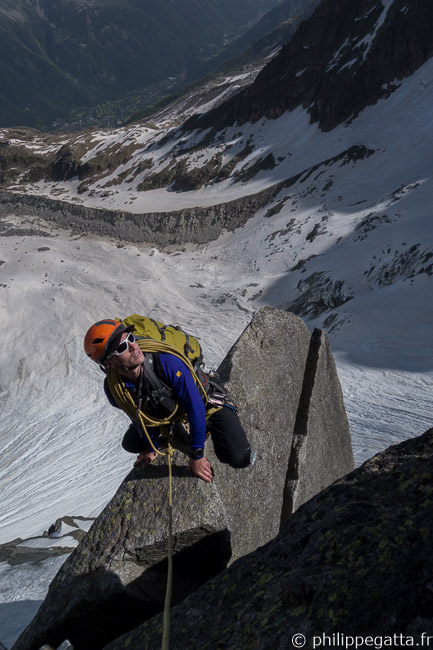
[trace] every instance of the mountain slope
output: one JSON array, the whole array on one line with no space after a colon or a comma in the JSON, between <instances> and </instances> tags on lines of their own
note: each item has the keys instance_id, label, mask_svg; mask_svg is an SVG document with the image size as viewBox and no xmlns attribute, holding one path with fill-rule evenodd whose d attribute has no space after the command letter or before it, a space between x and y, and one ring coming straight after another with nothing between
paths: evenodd
<instances>
[{"instance_id":1,"label":"mountain slope","mask_svg":"<svg viewBox=\"0 0 433 650\"><path fill-rule=\"evenodd\" d=\"M121 437L129 422L107 405L102 389L102 373L83 356L82 338L89 325L100 317L144 313L166 322L177 323L201 338L207 365L215 368L258 308L266 304L296 311L312 326L325 327L330 338L344 394L357 465L393 443L412 437L432 426L433 354L431 339L433 320L432 149L433 61L431 57L391 92L358 112L351 120L324 132L302 105L275 118L205 131L181 128L187 116L206 111L248 80L242 74L195 90L142 123L118 130L98 130L73 136L51 136L19 129L0 132L3 191L0 196L0 324L7 340L0 352L0 402L2 410L0 429L0 541L42 534L59 516L97 516L130 468L133 459L119 448ZM50 566L29 564L15 567L2 563L3 584L0 596L0 640L12 643L36 611ZM157 236L172 227L177 244L165 248L120 239L118 233L127 224L145 225L152 211ZM212 230L213 240L199 244L187 243L193 230ZM232 217L231 229L223 229L218 214L225 209ZM28 540L24 548L43 543L39 540ZM50 199L60 201L55 213ZM400 14L414 22L409 10Z\"/></svg>"},{"instance_id":2,"label":"mountain slope","mask_svg":"<svg viewBox=\"0 0 433 650\"><path fill-rule=\"evenodd\" d=\"M88 189L94 194L125 179L140 192L168 187L172 190L185 192L229 180L231 186L247 179L243 173L244 161L254 162L255 167L250 165L247 174L250 179L263 168L285 170L287 154L284 150L277 159L272 155L259 159L253 144L240 134L235 143L222 132L228 126L266 118L275 119L289 110L302 106L324 131L355 117L363 108L389 96L405 78L430 59L433 49L433 15L428 10L428 0L417 0L406 9L402 0L339 2L323 0L311 17L300 25L290 42L261 70L253 83L254 74L232 76L221 83L217 80L198 101L200 92L194 91L184 103L180 113L181 121L190 111L194 114L179 130L167 129L173 122L160 124L161 115L155 115L144 128L135 126L119 133L119 138L85 134L74 138L51 140L40 138L40 143L29 147L36 158L25 165L26 170L8 164L22 158L22 151L2 151L3 187L18 175L21 183L35 180L58 181L79 177L78 190L87 205L99 204L85 199ZM233 92L245 82L244 77L250 77L245 89ZM21 148L22 135L11 138ZM59 140L64 147L55 148ZM171 110L166 113L173 118Z\"/></svg>"},{"instance_id":3,"label":"mountain slope","mask_svg":"<svg viewBox=\"0 0 433 650\"><path fill-rule=\"evenodd\" d=\"M64 0L54 3L44 0L34 3L5 0L0 11L0 76L2 80L0 122L4 127L22 124L34 127L46 126L57 120L79 118L85 109L142 89L153 84L186 82L197 78L203 61L217 54L231 40L276 4L278 0L208 0L201 2L190 0L180 3L163 0L157 3L132 0L92 0L86 3L75 0Z\"/></svg>"},{"instance_id":4,"label":"mountain slope","mask_svg":"<svg viewBox=\"0 0 433 650\"><path fill-rule=\"evenodd\" d=\"M264 118L218 131L183 130L178 123L189 114L188 98L145 122L121 129L52 137L18 130L3 131L4 188L14 195L47 200L38 206L1 203L0 272L1 325L9 340L1 352L1 495L0 530L3 540L43 532L59 515L95 515L107 501L132 462L118 447L126 422L104 402L101 373L82 354L82 336L93 320L141 311L163 321L178 323L202 339L207 363L214 368L258 308L266 304L296 311L312 326L323 326L328 331L342 382L357 464L390 444L427 430L433 418L432 309L433 243L430 208L433 201L432 150L433 58L429 59L390 94L360 111L351 121L324 132L301 105L275 119ZM145 223L151 211L158 220L158 230L163 231L174 214L178 220L175 232L178 244L164 249L140 242L122 241L113 235L127 222ZM215 224L219 206L229 202L235 223L206 244L189 244L184 236L194 211L197 228ZM63 210L51 214L49 199L62 199ZM102 217L96 225L86 207L95 207ZM210 94L201 111L213 104ZM376 3L376 19L384 5ZM412 21L410 10L399 13ZM110 225L113 238L105 236Z\"/></svg>"},{"instance_id":5,"label":"mountain slope","mask_svg":"<svg viewBox=\"0 0 433 650\"><path fill-rule=\"evenodd\" d=\"M269 11L243 35L229 44L217 58L212 60L213 69L216 61L227 64L223 68L232 71L244 64L249 65L252 61L263 60L271 54L275 54L279 48L290 40L300 22L308 18L318 4L320 0L282 0L279 4Z\"/></svg>"},{"instance_id":6,"label":"mountain slope","mask_svg":"<svg viewBox=\"0 0 433 650\"><path fill-rule=\"evenodd\" d=\"M433 55L433 19L429 0L418 0L408 3L404 0L355 0L349 1L323 0L308 21L301 23L294 36L258 77L251 87L197 122L191 120L191 128L197 126L219 128L236 122L240 124L266 117L274 118L300 105L307 109L313 121L318 121L321 128L328 130L356 115L365 107L390 94L403 78L411 74Z\"/></svg>"}]
</instances>

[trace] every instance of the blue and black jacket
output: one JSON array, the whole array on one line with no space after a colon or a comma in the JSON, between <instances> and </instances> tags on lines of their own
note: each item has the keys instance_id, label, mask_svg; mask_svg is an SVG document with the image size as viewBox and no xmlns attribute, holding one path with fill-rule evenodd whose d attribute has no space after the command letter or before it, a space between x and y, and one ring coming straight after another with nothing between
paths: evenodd
<instances>
[{"instance_id":1,"label":"blue and black jacket","mask_svg":"<svg viewBox=\"0 0 433 650\"><path fill-rule=\"evenodd\" d=\"M192 449L203 449L206 435L206 407L202 396L188 368L181 359L168 353L159 353L157 366L160 379L172 390L173 399L179 402L187 416ZM160 431L159 427L147 427L147 431L156 447ZM111 405L119 408L111 393L107 378L104 383L104 390ZM132 394L135 401L137 397L138 385L124 379L125 386ZM150 447L145 439L146 444Z\"/></svg>"}]
</instances>

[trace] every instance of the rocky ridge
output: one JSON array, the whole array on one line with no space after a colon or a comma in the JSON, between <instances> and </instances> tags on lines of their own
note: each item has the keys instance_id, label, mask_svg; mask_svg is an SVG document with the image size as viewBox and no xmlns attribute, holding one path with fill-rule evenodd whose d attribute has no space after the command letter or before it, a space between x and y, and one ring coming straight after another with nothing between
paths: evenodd
<instances>
[{"instance_id":1,"label":"rocky ridge","mask_svg":"<svg viewBox=\"0 0 433 650\"><path fill-rule=\"evenodd\" d=\"M171 110L164 110L154 116L156 121L122 130L117 133L83 133L76 136L52 137L18 130L4 131L5 145L0 148L0 182L4 190L20 196L12 204L33 213L49 212L64 226L134 241L147 241L161 245L194 241L202 243L219 236L223 229L231 230L242 225L268 203L269 213L277 207L273 199L281 188L289 188L293 179L303 182L320 167L329 166L339 159L360 160L373 154L373 149L359 143L334 155L334 160L319 161L286 180L270 186L262 192L246 193L248 182L264 176L281 179L283 166L293 154L257 153L261 148L255 138L240 131L229 138L222 127L237 121L241 123L263 117L274 118L300 105L307 106L313 120L318 118L322 129L329 129L359 112L365 105L389 94L399 84L385 79L403 79L431 56L431 25L426 15L425 0L411 4L407 12L401 0L390 2L353 2L348 7L323 0L311 17L302 23L292 39L262 71L248 90L238 92L235 97L224 103L227 85L215 86L217 109L205 111L209 89L183 99ZM191 193L228 184L235 199L209 207L191 208L175 212L141 212L127 207L157 188L168 192ZM367 216L357 226L359 239L378 226L382 216L372 213L372 220ZM170 118L178 125L191 111L190 100L203 115L186 122L185 127L170 125ZM125 195L125 210L110 209L118 192ZM317 223L308 236L311 241L326 231L326 225ZM398 52L388 53L392 39L400 39ZM245 81L240 76L232 85L240 87ZM323 189L322 194L332 187L332 178ZM98 204L98 209L85 207L86 203ZM412 54L403 57L401 49L405 48ZM12 198L4 194L3 203L7 204ZM355 104L361 88L362 101ZM186 135L184 129L198 129ZM34 199L42 194L47 198Z\"/></svg>"},{"instance_id":2,"label":"rocky ridge","mask_svg":"<svg viewBox=\"0 0 433 650\"><path fill-rule=\"evenodd\" d=\"M66 516L56 520L43 534L44 535L23 539L19 538L4 544L0 544L0 562L6 562L10 565L14 566L29 562L40 562L48 558L69 553L75 548L84 537L94 520L94 518L90 519L79 516L74 517Z\"/></svg>"},{"instance_id":3,"label":"rocky ridge","mask_svg":"<svg viewBox=\"0 0 433 650\"><path fill-rule=\"evenodd\" d=\"M180 192L192 191L230 179L233 185L247 182L263 171L277 168L290 153L280 157L268 154L248 162L256 144L245 137L241 147L233 149L233 143L223 143L225 128L230 125L256 122L263 117L273 119L300 106L304 107L323 130L329 130L355 116L364 108L391 94L405 77L409 76L431 57L433 26L427 0L419 0L406 7L404 0L387 0L385 5L379 0L336 3L332 0L323 0L312 15L301 23L292 38L255 78L260 65L253 71L217 79L193 90L173 105L148 118L153 135L143 143L143 133L137 139L137 129L132 127L117 138L107 137L108 144L104 147L105 134L85 133L74 136L43 138L35 133L21 134L16 129L3 132L4 142L11 144L0 148L0 184L17 192L30 182L63 183L79 177L78 194L108 194L125 181L139 193L159 188ZM139 128L146 133L146 123ZM158 149L165 148L165 154L158 153ZM197 131L194 137L185 134Z\"/></svg>"},{"instance_id":4,"label":"rocky ridge","mask_svg":"<svg viewBox=\"0 0 433 650\"><path fill-rule=\"evenodd\" d=\"M326 335L317 329L311 337L303 322L294 315L269 308L261 309L228 354L218 371L239 406L239 414L257 456L256 464L240 471L218 463L211 448L205 450L216 474L211 485L195 479L185 467L185 443L177 437L173 471L173 501L174 569L173 604L178 603L224 569L226 565L275 537L284 521L304 502L330 483L353 469L353 456L341 390ZM65 638L71 639L76 650L98 649L162 610L164 601L167 546L167 468L164 460L158 460L145 470L135 469L128 475L111 501L56 576L36 617L15 644L14 650L32 650L47 642L55 647Z\"/></svg>"},{"instance_id":5,"label":"rocky ridge","mask_svg":"<svg viewBox=\"0 0 433 650\"><path fill-rule=\"evenodd\" d=\"M224 229L233 230L241 226L261 208L268 206L269 217L273 208L279 213L282 206L280 194L299 183L304 186L313 174L320 175L321 170L334 165L341 167L352 161L361 160L374 154L374 151L361 145L356 145L329 159L324 160L286 180L275 184L259 192L208 207L199 207L176 211L139 214L123 211L106 210L102 208L92 208L42 196L5 191L0 192L0 215L34 215L53 222L59 227L70 228L75 232L83 232L115 237L128 241L142 241L163 246L171 244L198 243L205 243L218 237ZM71 176L85 174L81 169L78 159L74 158L69 163L68 169ZM203 172L185 171L185 178L194 184L199 177L199 184L204 182ZM57 163L48 161L46 165L46 172L51 164L55 167ZM147 182L148 189L154 188L150 178Z\"/></svg>"},{"instance_id":6,"label":"rocky ridge","mask_svg":"<svg viewBox=\"0 0 433 650\"><path fill-rule=\"evenodd\" d=\"M409 3L404 0L323 0L307 21L303 21L291 39L258 76L253 85L213 111L202 117L191 118L186 128L222 128L235 122L240 125L248 121L256 121L263 117L276 118L286 111L301 105L308 110L312 121L317 121L321 129L328 130L357 115L362 109L389 95L398 87L401 80L410 75L433 55L433 19L429 0L421 0Z\"/></svg>"},{"instance_id":7,"label":"rocky ridge","mask_svg":"<svg viewBox=\"0 0 433 650\"><path fill-rule=\"evenodd\" d=\"M374 457L303 505L283 526L278 536L260 549L239 560L172 610L170 647L176 650L206 650L217 647L226 650L245 650L252 647L262 650L288 649L302 646L309 650L322 644L336 647L357 637L390 647L426 645L433 632L432 599L432 558L433 512L431 499L433 463L433 428L423 435L391 447ZM140 649L156 650L161 643L162 621L159 615L108 645L103 650Z\"/></svg>"}]
</instances>

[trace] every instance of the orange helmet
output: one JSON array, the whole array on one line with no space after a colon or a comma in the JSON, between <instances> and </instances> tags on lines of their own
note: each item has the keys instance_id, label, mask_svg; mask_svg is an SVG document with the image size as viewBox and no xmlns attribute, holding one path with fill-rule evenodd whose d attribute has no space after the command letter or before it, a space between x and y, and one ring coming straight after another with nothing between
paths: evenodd
<instances>
[{"instance_id":1,"label":"orange helmet","mask_svg":"<svg viewBox=\"0 0 433 650\"><path fill-rule=\"evenodd\" d=\"M95 362L102 364L109 353L109 349L110 343L124 332L128 330L121 322L111 319L105 319L97 322L89 328L84 339L84 349L86 354Z\"/></svg>"}]
</instances>

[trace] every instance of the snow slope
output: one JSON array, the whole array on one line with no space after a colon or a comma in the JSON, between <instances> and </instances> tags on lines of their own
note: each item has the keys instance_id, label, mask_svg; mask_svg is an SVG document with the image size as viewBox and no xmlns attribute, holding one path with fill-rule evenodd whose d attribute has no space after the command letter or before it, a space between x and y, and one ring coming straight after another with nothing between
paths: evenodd
<instances>
[{"instance_id":1,"label":"snow slope","mask_svg":"<svg viewBox=\"0 0 433 650\"><path fill-rule=\"evenodd\" d=\"M324 134L308 123L305 113L299 109L278 120L248 127L250 133L277 151L290 147L292 153L281 176L292 175L357 143L365 143L375 153L359 161L342 160L321 166L296 182L241 228L204 247L171 253L143 245L119 244L57 231L51 236L3 236L0 241L2 288L1 329L11 333L12 342L4 348L0 386L2 405L2 507L0 522L3 540L36 533L61 514L91 515L98 511L131 461L117 451L123 416L106 409L100 393L101 373L82 356L82 335L90 324L101 316L143 312L183 325L202 336L209 362L216 365L254 313L263 304L297 309L313 326L326 324L344 377L347 367L376 375L378 366L399 374L430 376L431 273L424 272L432 246L431 209L433 154L430 145L433 65L431 61L387 100L369 108L349 126ZM280 169L251 181L250 190L279 180ZM196 192L196 201L206 200L221 198L220 187ZM347 394L349 415L361 422L363 407L351 402ZM420 428L432 421L426 404L421 401ZM10 216L5 220L11 225L35 221ZM377 450L374 445L361 455L354 441L358 461ZM329 297L329 305L323 314L313 308ZM166 192L165 201L177 200L178 194ZM352 299L331 310L336 299ZM336 293L335 283L342 283L343 289ZM270 218L266 211L277 210Z\"/></svg>"},{"instance_id":2,"label":"snow slope","mask_svg":"<svg viewBox=\"0 0 433 650\"><path fill-rule=\"evenodd\" d=\"M6 341L1 349L0 510L0 541L40 534L61 515L96 516L130 468L132 459L120 449L120 438L128 422L108 406L102 393L102 374L82 353L82 337L89 325L103 317L143 313L181 325L201 337L209 366L216 366L259 307L266 304L296 310L313 326L327 329L341 378L357 464L393 443L424 432L433 422L432 392L433 384L432 204L433 61L429 61L386 100L366 109L357 119L328 133L321 133L300 108L278 119L226 131L224 143L234 143L223 155L232 156L250 139L252 151L241 167L270 152L285 159L272 170L262 171L246 184L229 179L186 194L159 190L139 192L125 181L107 198L95 184L93 197L75 194L74 181L56 186L67 197L116 209L135 197L136 211L173 209L181 205L208 205L258 190L306 171L240 228L203 247L188 245L181 251L160 251L147 245L122 244L58 230L34 218L9 216L1 225L45 230L48 235L4 234L0 239L0 325ZM27 598L13 583L9 568L2 567L11 589L2 592L3 603ZM355 145L362 156L334 158ZM51 193L53 185L28 189Z\"/></svg>"}]
</instances>

